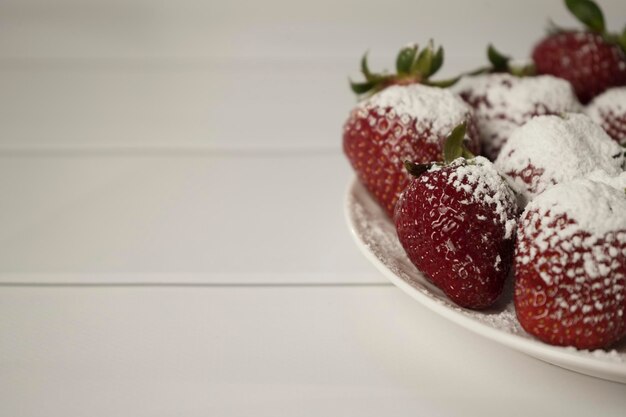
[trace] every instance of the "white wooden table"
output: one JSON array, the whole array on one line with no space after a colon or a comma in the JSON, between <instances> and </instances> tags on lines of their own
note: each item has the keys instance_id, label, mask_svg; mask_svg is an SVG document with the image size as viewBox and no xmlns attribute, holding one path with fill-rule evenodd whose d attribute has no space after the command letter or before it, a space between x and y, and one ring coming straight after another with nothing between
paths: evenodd
<instances>
[{"instance_id":1,"label":"white wooden table","mask_svg":"<svg viewBox=\"0 0 626 417\"><path fill-rule=\"evenodd\" d=\"M391 50L413 38L424 40L431 36L447 45L449 72L482 62L483 46L492 39L503 49L522 57L549 15L562 23L572 23L559 2L413 2L397 0L388 5L358 1L295 2L284 0L222 2L74 1L10 0L0 2L0 416L455 416L516 415L623 416L626 409L626 387L559 369L489 342L432 314L390 285L356 252L342 215L343 194L352 174L340 151L341 124L354 100L347 90L346 75L355 69L361 52L370 47L374 67L392 60ZM608 22L617 29L626 14L622 1L603 1Z\"/></svg>"}]
</instances>

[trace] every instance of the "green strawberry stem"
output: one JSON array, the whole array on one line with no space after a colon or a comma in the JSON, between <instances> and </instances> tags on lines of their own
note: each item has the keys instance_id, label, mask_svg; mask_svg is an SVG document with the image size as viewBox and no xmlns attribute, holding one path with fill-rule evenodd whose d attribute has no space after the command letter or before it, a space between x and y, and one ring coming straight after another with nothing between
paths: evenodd
<instances>
[{"instance_id":1,"label":"green strawberry stem","mask_svg":"<svg viewBox=\"0 0 626 417\"><path fill-rule=\"evenodd\" d=\"M444 60L444 51L442 47L435 48L432 39L421 52L417 44L412 44L401 49L397 55L395 64L396 70L395 74L381 73L375 73L370 70L367 59L367 52L361 57L360 69L365 81L359 82L349 81L352 90L358 97L365 96L370 96L392 85L408 85L417 83L434 87L445 88L453 85L462 77L497 72L507 72L513 75L520 76L534 75L534 67L530 65L518 67L510 64L510 57L502 54L491 45L488 46L487 55L491 65L466 72L452 78L434 81L430 79L442 67Z\"/></svg>"},{"instance_id":2,"label":"green strawberry stem","mask_svg":"<svg viewBox=\"0 0 626 417\"><path fill-rule=\"evenodd\" d=\"M462 73L459 76L449 80L445 80L442 82L448 83L444 86L454 85L462 76L473 76L492 73L508 73L517 77L534 76L536 72L533 64L529 64L521 66L512 65L510 57L501 53L491 44L489 44L487 50L487 55L490 65L480 67L476 69ZM431 82L431 86L436 83Z\"/></svg>"},{"instance_id":3,"label":"green strawberry stem","mask_svg":"<svg viewBox=\"0 0 626 417\"><path fill-rule=\"evenodd\" d=\"M429 79L443 66L444 56L444 51L442 47L435 48L432 39L421 52L417 44L413 44L405 47L400 50L396 58L396 74L380 73L373 73L369 68L367 61L367 51L363 56L361 60L361 72L365 80L362 82L354 82L349 80L351 89L357 96L368 95L372 95L391 85L405 85L418 83L438 87L446 87L453 84L457 81L459 77L450 80L432 81Z\"/></svg>"},{"instance_id":4,"label":"green strawberry stem","mask_svg":"<svg viewBox=\"0 0 626 417\"><path fill-rule=\"evenodd\" d=\"M464 141L466 134L467 127L465 121L459 125L455 127L447 137L444 143L443 153L444 155L444 162L448 164L460 157L470 159L476 157L464 146Z\"/></svg>"},{"instance_id":5,"label":"green strawberry stem","mask_svg":"<svg viewBox=\"0 0 626 417\"><path fill-rule=\"evenodd\" d=\"M515 76L522 77L535 75L535 69L533 65L529 64L522 66L515 66L511 64L511 57L501 53L491 44L489 44L487 50L487 55L488 59L491 64L491 72L502 73L508 73Z\"/></svg>"},{"instance_id":6,"label":"green strawberry stem","mask_svg":"<svg viewBox=\"0 0 626 417\"><path fill-rule=\"evenodd\" d=\"M582 23L590 30L597 33L602 34L606 34L605 20L601 9L593 0L565 0L565 4L569 11Z\"/></svg>"},{"instance_id":7,"label":"green strawberry stem","mask_svg":"<svg viewBox=\"0 0 626 417\"><path fill-rule=\"evenodd\" d=\"M417 178L430 169L434 164L432 163L423 164L421 163L415 163L408 160L404 161L404 165L409 174Z\"/></svg>"},{"instance_id":8,"label":"green strawberry stem","mask_svg":"<svg viewBox=\"0 0 626 417\"><path fill-rule=\"evenodd\" d=\"M464 122L457 126L456 126L446 138L444 144L443 152L444 160L443 164L446 165L451 163L458 158L462 157L466 159L471 159L476 157L464 146L464 141L466 133L466 122ZM404 161L404 165L409 174L415 177L419 177L437 163L415 163L407 160Z\"/></svg>"}]
</instances>

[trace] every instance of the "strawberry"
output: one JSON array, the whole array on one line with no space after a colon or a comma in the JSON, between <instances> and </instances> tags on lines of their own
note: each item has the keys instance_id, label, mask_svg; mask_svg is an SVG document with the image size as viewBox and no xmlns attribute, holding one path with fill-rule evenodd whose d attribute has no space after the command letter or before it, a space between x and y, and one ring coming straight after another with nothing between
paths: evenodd
<instances>
[{"instance_id":1,"label":"strawberry","mask_svg":"<svg viewBox=\"0 0 626 417\"><path fill-rule=\"evenodd\" d=\"M545 114L560 114L564 112L576 112L582 110L571 86L566 80L547 75L534 76L532 66L515 66L510 63L511 59L498 51L490 44L486 52L491 66L480 69L461 79L453 88L473 109L478 127L482 149L485 156L492 160L496 158L501 148L515 129L535 116Z\"/></svg>"},{"instance_id":2,"label":"strawberry","mask_svg":"<svg viewBox=\"0 0 626 417\"><path fill-rule=\"evenodd\" d=\"M549 74L568 80L573 86L581 102L586 103L610 87L626 85L626 30L620 35L607 33L604 19L601 9L591 0L565 0L567 8L587 27L587 31L573 30L558 30L542 40L535 46L532 55L536 70L540 74Z\"/></svg>"},{"instance_id":3,"label":"strawberry","mask_svg":"<svg viewBox=\"0 0 626 417\"><path fill-rule=\"evenodd\" d=\"M513 132L494 163L496 167L505 177L518 195L520 205L523 206L538 195L556 184L583 177L599 168L610 175L617 175L621 172L624 161L624 150L608 136L602 129L587 116L583 114L566 113L560 116L548 115L535 117Z\"/></svg>"},{"instance_id":4,"label":"strawberry","mask_svg":"<svg viewBox=\"0 0 626 417\"><path fill-rule=\"evenodd\" d=\"M567 81L547 75L530 77L518 77L504 73L493 73L463 78L455 89L467 103L473 107L479 131L482 148L485 155L491 159L495 159L513 131L535 116L547 114L560 114L566 112L575 112L581 109L571 86Z\"/></svg>"},{"instance_id":5,"label":"strawberry","mask_svg":"<svg viewBox=\"0 0 626 417\"><path fill-rule=\"evenodd\" d=\"M401 50L397 60L398 75L377 75L370 72L364 55L361 66L366 82L360 84L352 82L352 90L358 94L374 94L360 102L352 111L343 129L343 146L344 152L361 181L389 216L393 215L394 208L399 195L408 183L409 178L402 161L425 162L442 160L442 145L447 133L456 125L465 122L469 125L468 147L475 152L479 152L479 145L470 107L459 97L450 91L437 87L428 79L441 65L443 54L441 47L436 53L430 45L419 54L416 46L410 46Z\"/></svg>"},{"instance_id":6,"label":"strawberry","mask_svg":"<svg viewBox=\"0 0 626 417\"><path fill-rule=\"evenodd\" d=\"M626 87L617 87L609 89L595 98L586 108L586 112L591 118L591 119L602 127L610 137L623 146L626 145Z\"/></svg>"},{"instance_id":7,"label":"strawberry","mask_svg":"<svg viewBox=\"0 0 626 417\"><path fill-rule=\"evenodd\" d=\"M463 307L481 309L491 306L501 293L511 265L516 214L517 210L514 194L489 161L481 156L466 160L460 155L472 156L460 150L465 128L462 124L453 130L446 142L446 165L434 164L414 164L407 161L407 169L415 176L402 194L396 208L395 223L398 237L410 260L425 276L437 286L454 302Z\"/></svg>"},{"instance_id":8,"label":"strawberry","mask_svg":"<svg viewBox=\"0 0 626 417\"><path fill-rule=\"evenodd\" d=\"M518 223L515 257L515 286L514 301L519 322L526 331L547 343L584 349L606 348L626 334L626 197L624 190L586 179L579 179L571 182L557 185L540 195L527 206Z\"/></svg>"}]
</instances>

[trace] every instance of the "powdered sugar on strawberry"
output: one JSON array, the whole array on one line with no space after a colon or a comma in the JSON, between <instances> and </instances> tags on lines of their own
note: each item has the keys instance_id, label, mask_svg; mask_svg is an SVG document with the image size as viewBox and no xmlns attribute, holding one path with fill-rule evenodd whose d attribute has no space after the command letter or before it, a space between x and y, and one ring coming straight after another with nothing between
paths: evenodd
<instances>
[{"instance_id":1,"label":"powdered sugar on strawberry","mask_svg":"<svg viewBox=\"0 0 626 417\"><path fill-rule=\"evenodd\" d=\"M585 179L578 179L570 182L556 185L540 195L527 206L519 221L516 254L516 305L520 321L526 330L548 342L561 345L573 345L581 348L604 347L621 337L626 329L625 313L626 285L626 196L623 191L605 184Z\"/></svg>"},{"instance_id":2,"label":"powdered sugar on strawberry","mask_svg":"<svg viewBox=\"0 0 626 417\"><path fill-rule=\"evenodd\" d=\"M514 131L495 162L496 168L503 174L520 197L520 202L522 206L553 185L582 177L598 169L603 169L610 177L621 174L624 161L624 150L586 115L568 113L561 116L539 116L532 119L521 127Z\"/></svg>"},{"instance_id":3,"label":"powdered sugar on strawberry","mask_svg":"<svg viewBox=\"0 0 626 417\"><path fill-rule=\"evenodd\" d=\"M608 233L618 233L620 242L626 243L626 195L623 189L618 189L609 185L588 179L579 179L554 186L531 202L525 209L525 213L535 211L540 220L539 224L527 224L527 233L538 233L536 241L540 249L552 247L551 240L552 236L565 241L581 231L588 235L583 241L587 243L582 247L591 247L597 240L605 238ZM566 224L561 224L557 227L546 227L561 215L566 215L571 222Z\"/></svg>"},{"instance_id":4,"label":"powdered sugar on strawberry","mask_svg":"<svg viewBox=\"0 0 626 417\"><path fill-rule=\"evenodd\" d=\"M390 86L360 103L360 107L365 110L378 109L382 111L390 108L392 113L387 116L392 117L396 115L402 118L412 118L416 119L416 130L431 131L430 142L436 143L458 125L472 118L472 110L460 97L448 90L444 89L417 84L407 86L399 85Z\"/></svg>"},{"instance_id":5,"label":"powdered sugar on strawberry","mask_svg":"<svg viewBox=\"0 0 626 417\"><path fill-rule=\"evenodd\" d=\"M553 283L553 274L541 267L550 259L536 255L548 250L557 251L560 255L562 264L569 264L564 259L572 258L572 265L582 258L582 266L565 271L566 276L583 280L580 284L584 283L585 275L594 279L604 278L618 281L623 285L625 277L618 272L621 265L614 257L626 255L626 197L623 192L605 184L585 179L580 179L569 183L561 184L553 187L531 202L526 208L520 224L520 232L527 236L532 236L532 246L528 249L523 239L518 242L521 258L517 260L522 264L534 264L544 282L549 285ZM558 266L553 263L549 269L557 275L563 273ZM588 309L595 306L580 305L580 309Z\"/></svg>"},{"instance_id":6,"label":"powdered sugar on strawberry","mask_svg":"<svg viewBox=\"0 0 626 417\"><path fill-rule=\"evenodd\" d=\"M592 120L598 124L615 140L622 145L626 144L626 87L616 87L608 90L595 98L586 108L586 113L590 116Z\"/></svg>"},{"instance_id":7,"label":"powdered sugar on strawberry","mask_svg":"<svg viewBox=\"0 0 626 417\"><path fill-rule=\"evenodd\" d=\"M585 178L593 181L603 183L617 189L622 191L626 189L626 171L623 172L615 176L607 174L604 170L596 170L588 174Z\"/></svg>"},{"instance_id":8,"label":"powdered sugar on strawberry","mask_svg":"<svg viewBox=\"0 0 626 417\"><path fill-rule=\"evenodd\" d=\"M491 158L495 158L506 141L514 130L534 116L546 114L558 114L566 112L580 112L582 108L577 99L569 82L549 75L532 77L518 77L504 73L497 73L462 78L453 88L474 108L484 152Z\"/></svg>"},{"instance_id":9,"label":"powdered sugar on strawberry","mask_svg":"<svg viewBox=\"0 0 626 417\"><path fill-rule=\"evenodd\" d=\"M448 176L448 182L454 186L457 191L463 192L469 195L469 200L462 201L463 204L487 204L494 207L496 216L493 222L498 222L505 226L505 239L512 238L516 224L516 219L508 208L515 205L515 195L488 159L479 156L470 160L459 158L448 165L454 169ZM435 165L428 171L433 171L441 170L441 166ZM427 181L428 177L421 177L420 181Z\"/></svg>"},{"instance_id":10,"label":"powdered sugar on strawberry","mask_svg":"<svg viewBox=\"0 0 626 417\"><path fill-rule=\"evenodd\" d=\"M626 87L616 87L608 90L595 98L586 108L586 113L595 120L600 120L595 117L604 111L611 111L615 112L626 113Z\"/></svg>"}]
</instances>

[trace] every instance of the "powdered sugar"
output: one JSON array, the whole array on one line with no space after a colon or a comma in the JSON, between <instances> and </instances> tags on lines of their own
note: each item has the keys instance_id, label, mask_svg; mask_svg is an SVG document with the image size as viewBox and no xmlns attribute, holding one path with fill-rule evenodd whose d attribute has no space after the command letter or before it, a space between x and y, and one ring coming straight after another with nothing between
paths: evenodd
<instances>
[{"instance_id":1,"label":"powdered sugar","mask_svg":"<svg viewBox=\"0 0 626 417\"><path fill-rule=\"evenodd\" d=\"M552 275L541 265L549 261L539 253L548 250L558 251L571 260L571 262L559 262L559 269L565 265L571 268L564 273L572 279L583 280L577 284L583 284L586 276L593 278L618 278L619 262L615 261L619 247L626 243L626 198L624 192L605 184L585 179L579 179L571 182L556 185L539 196L527 206L521 220L521 229L526 237L532 239L532 246L528 248L521 237L518 242L518 261L522 264L533 264L537 270L541 271L540 276L548 284L552 284ZM564 271L559 270L552 271L558 276ZM583 265L575 268L569 265L579 264Z\"/></svg>"},{"instance_id":2,"label":"powdered sugar","mask_svg":"<svg viewBox=\"0 0 626 417\"><path fill-rule=\"evenodd\" d=\"M474 108L484 152L491 158L495 158L504 144L515 129L534 116L544 114L557 114L567 112L577 112L582 110L570 84L565 80L548 75L532 77L517 77L503 72L502 74L488 74L462 78L453 88Z\"/></svg>"},{"instance_id":3,"label":"powdered sugar","mask_svg":"<svg viewBox=\"0 0 626 417\"><path fill-rule=\"evenodd\" d=\"M600 349L589 351L591 350L579 350L575 348L571 347L563 348L570 353L579 355L584 356L589 355L595 358L602 360L618 363L622 363L626 361L623 354L621 354L617 349L605 350Z\"/></svg>"},{"instance_id":4,"label":"powdered sugar","mask_svg":"<svg viewBox=\"0 0 626 417\"><path fill-rule=\"evenodd\" d=\"M619 143L626 144L626 87L618 87L609 89L593 99L586 108L586 112L594 122L602 126L609 135Z\"/></svg>"},{"instance_id":5,"label":"powdered sugar","mask_svg":"<svg viewBox=\"0 0 626 417\"><path fill-rule=\"evenodd\" d=\"M600 123L602 119L600 118L601 113L608 111L626 114L626 87L615 87L608 90L594 98L586 107L586 112L592 119L598 123Z\"/></svg>"},{"instance_id":6,"label":"powdered sugar","mask_svg":"<svg viewBox=\"0 0 626 417\"><path fill-rule=\"evenodd\" d=\"M467 204L485 203L489 205L493 205L497 219L505 228L505 239L512 238L517 220L511 216L510 207L515 207L515 196L511 190L490 161L483 157L479 156L471 160L467 161L463 158L459 158L448 165L454 169L448 178L448 182L454 186L458 191L462 191L470 195L470 201L464 202ZM435 171L442 168L436 164L429 171ZM425 175L422 179L427 180Z\"/></svg>"},{"instance_id":7,"label":"powdered sugar","mask_svg":"<svg viewBox=\"0 0 626 417\"><path fill-rule=\"evenodd\" d=\"M607 174L606 171L600 170L595 170L586 176L585 178L598 182L604 183L621 191L624 191L626 188L626 171L622 172L615 176Z\"/></svg>"},{"instance_id":8,"label":"powdered sugar","mask_svg":"<svg viewBox=\"0 0 626 417\"><path fill-rule=\"evenodd\" d=\"M406 115L416 120L416 127L419 131L421 127L432 132L432 141L437 142L441 136L445 136L451 132L454 127L471 118L472 110L462 99L449 90L416 84L402 86L396 85L387 88L360 103L360 107L367 110L374 109L385 109L390 108L400 117Z\"/></svg>"},{"instance_id":9,"label":"powdered sugar","mask_svg":"<svg viewBox=\"0 0 626 417\"><path fill-rule=\"evenodd\" d=\"M589 233L590 244L595 240L604 238L608 232L617 232L626 230L626 197L623 191L605 184L587 179L578 179L570 182L556 185L539 196L526 207L525 212L536 210L541 220L541 227L537 230L540 234L547 230L545 226L549 224L560 215L565 215L575 223L564 224L555 231L559 239L570 239L575 234L581 231ZM621 238L626 239L626 232Z\"/></svg>"},{"instance_id":10,"label":"powdered sugar","mask_svg":"<svg viewBox=\"0 0 626 417\"><path fill-rule=\"evenodd\" d=\"M522 206L539 194L555 184L582 177L598 169L602 169L610 176L621 174L624 160L623 149L604 132L601 127L594 123L587 115L569 113L562 116L539 116L532 119L521 127L514 131L495 162L495 166L507 179L511 185L521 196L520 202Z\"/></svg>"}]
</instances>

